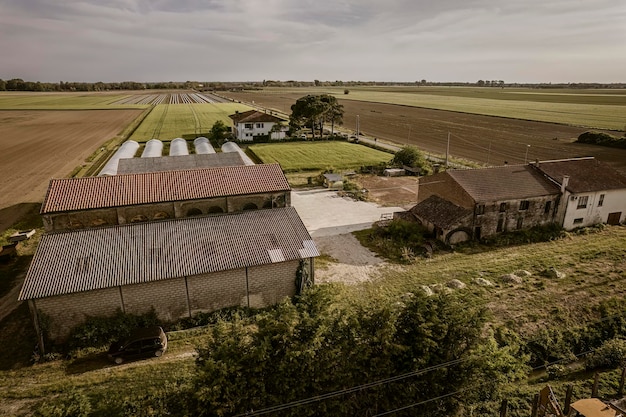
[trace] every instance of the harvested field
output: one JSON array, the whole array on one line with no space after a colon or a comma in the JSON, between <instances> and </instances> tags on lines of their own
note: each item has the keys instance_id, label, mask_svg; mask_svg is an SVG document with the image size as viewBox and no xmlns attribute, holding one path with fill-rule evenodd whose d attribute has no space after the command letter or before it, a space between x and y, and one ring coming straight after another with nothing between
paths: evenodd
<instances>
[{"instance_id":1,"label":"harvested field","mask_svg":"<svg viewBox=\"0 0 626 417\"><path fill-rule=\"evenodd\" d=\"M368 136L397 143L414 145L428 153L442 155L446 153L447 136L450 131L450 156L489 165L501 165L506 161L510 164L524 163L524 161L558 159L582 156L594 156L626 174L626 150L573 143L579 135L590 129L558 124L480 115L399 105L350 100L339 97L340 103L345 107L344 126L352 131L356 124L356 116L359 115L361 132ZM291 105L300 97L309 93L318 93L305 90L296 93L291 90L283 93L256 91L233 92L223 93L234 99L249 102L253 101L258 105L289 114Z\"/></svg>"},{"instance_id":2,"label":"harvested field","mask_svg":"<svg viewBox=\"0 0 626 417\"><path fill-rule=\"evenodd\" d=\"M141 110L91 110L89 111L0 111L0 196L0 209L3 213L3 223L10 217L19 216L19 211L9 209L21 203L40 202L45 195L49 179L54 177L58 178L67 176L104 142L116 136L141 113Z\"/></svg>"}]
</instances>

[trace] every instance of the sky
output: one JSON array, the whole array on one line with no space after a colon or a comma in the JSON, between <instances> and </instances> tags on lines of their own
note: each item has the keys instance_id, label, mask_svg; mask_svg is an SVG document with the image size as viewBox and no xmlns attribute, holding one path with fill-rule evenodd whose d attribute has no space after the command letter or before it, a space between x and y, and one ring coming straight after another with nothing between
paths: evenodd
<instances>
[{"instance_id":1,"label":"sky","mask_svg":"<svg viewBox=\"0 0 626 417\"><path fill-rule=\"evenodd\" d=\"M414 81L419 80L473 82L480 80L503 80L508 83L563 82L626 82L626 0L201 0L0 0L0 79L21 78L28 81L143 82L170 81L250 81L271 80Z\"/></svg>"}]
</instances>

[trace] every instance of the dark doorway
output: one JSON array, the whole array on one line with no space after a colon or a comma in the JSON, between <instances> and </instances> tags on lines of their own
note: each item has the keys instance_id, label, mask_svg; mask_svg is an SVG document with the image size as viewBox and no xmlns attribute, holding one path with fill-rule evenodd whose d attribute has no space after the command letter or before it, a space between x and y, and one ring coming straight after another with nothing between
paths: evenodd
<instances>
[{"instance_id":1,"label":"dark doorway","mask_svg":"<svg viewBox=\"0 0 626 417\"><path fill-rule=\"evenodd\" d=\"M618 225L620 221L621 216L621 212L615 212L613 213L609 213L608 217L607 222L609 225Z\"/></svg>"}]
</instances>

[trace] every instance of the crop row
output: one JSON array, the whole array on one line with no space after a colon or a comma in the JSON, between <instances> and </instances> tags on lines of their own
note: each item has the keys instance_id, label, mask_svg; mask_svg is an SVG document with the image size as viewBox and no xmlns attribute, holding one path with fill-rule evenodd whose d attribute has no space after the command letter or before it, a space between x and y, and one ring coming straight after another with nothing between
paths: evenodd
<instances>
[{"instance_id":1,"label":"crop row","mask_svg":"<svg viewBox=\"0 0 626 417\"><path fill-rule=\"evenodd\" d=\"M170 94L161 93L159 94L138 94L127 96L111 104L145 104L149 105L166 104L192 104L215 103L225 102L224 100L214 95L198 93L178 93Z\"/></svg>"}]
</instances>

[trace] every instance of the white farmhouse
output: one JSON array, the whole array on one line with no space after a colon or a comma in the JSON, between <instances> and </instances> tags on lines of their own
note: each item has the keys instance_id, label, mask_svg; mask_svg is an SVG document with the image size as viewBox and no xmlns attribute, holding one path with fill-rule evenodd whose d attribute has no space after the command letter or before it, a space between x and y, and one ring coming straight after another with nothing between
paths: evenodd
<instances>
[{"instance_id":1,"label":"white farmhouse","mask_svg":"<svg viewBox=\"0 0 626 417\"><path fill-rule=\"evenodd\" d=\"M532 165L547 178L560 187L562 193L557 216L564 229L568 230L603 223L616 225L626 221L626 177L607 165L591 157L560 160L536 162Z\"/></svg>"},{"instance_id":2,"label":"white farmhouse","mask_svg":"<svg viewBox=\"0 0 626 417\"><path fill-rule=\"evenodd\" d=\"M233 121L232 132L236 139L242 141L253 141L255 137L270 135L270 139L285 139L285 133L289 128L285 125L280 125L278 129L273 126L284 123L284 120L270 114L253 110L244 112L238 112L229 116Z\"/></svg>"}]
</instances>

